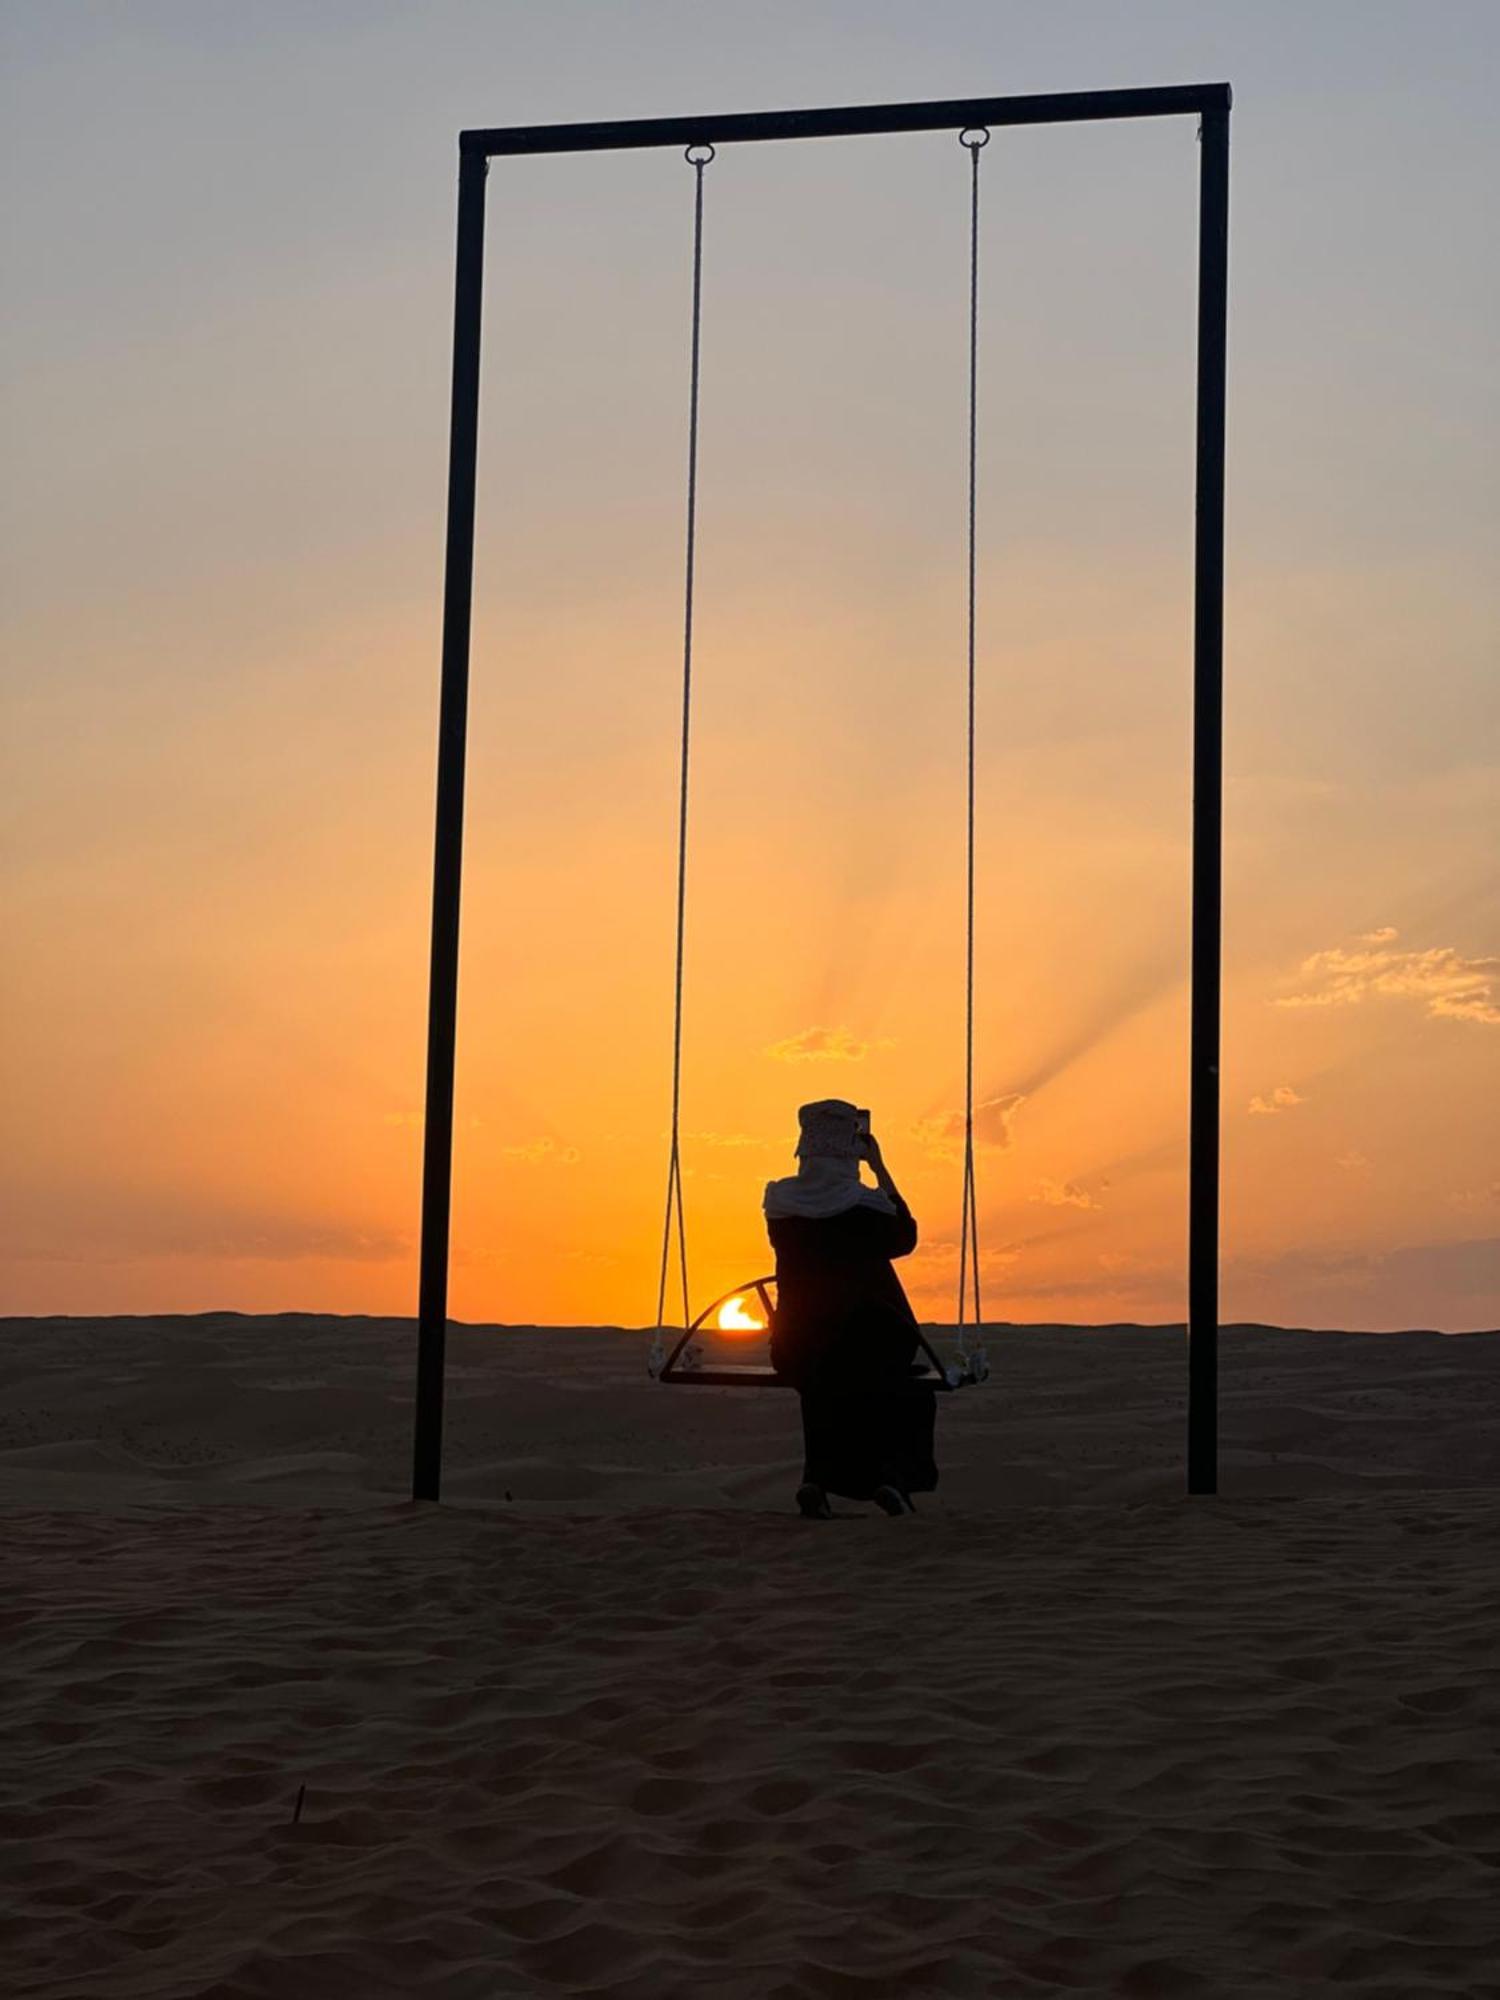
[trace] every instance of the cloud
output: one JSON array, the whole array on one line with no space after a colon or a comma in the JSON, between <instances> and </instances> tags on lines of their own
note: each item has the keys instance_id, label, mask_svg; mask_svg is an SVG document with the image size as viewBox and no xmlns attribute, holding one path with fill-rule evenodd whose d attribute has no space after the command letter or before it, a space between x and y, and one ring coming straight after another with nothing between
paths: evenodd
<instances>
[{"instance_id":1,"label":"cloud","mask_svg":"<svg viewBox=\"0 0 1500 2000\"><path fill-rule=\"evenodd\" d=\"M824 1061L862 1061L873 1049L893 1046L889 1039L863 1040L844 1027L812 1026L772 1045L764 1052L775 1060L791 1062Z\"/></svg>"},{"instance_id":2,"label":"cloud","mask_svg":"<svg viewBox=\"0 0 1500 2000\"><path fill-rule=\"evenodd\" d=\"M1010 1145L1011 1125L1018 1108L1025 1102L1026 1093L1013 1092L992 1097L974 1106L973 1133L976 1146L1002 1151ZM961 1110L921 1120L912 1129L913 1137L930 1158L946 1160L962 1157L965 1133L964 1117Z\"/></svg>"},{"instance_id":3,"label":"cloud","mask_svg":"<svg viewBox=\"0 0 1500 2000\"><path fill-rule=\"evenodd\" d=\"M70 1222L67 1241L42 1240L8 1246L6 1254L20 1260L72 1264L108 1264L163 1260L267 1263L330 1262L364 1264L398 1261L410 1255L413 1245L407 1234L373 1222L191 1207L185 1199L181 1207L162 1205L155 1210L125 1206L120 1214Z\"/></svg>"},{"instance_id":4,"label":"cloud","mask_svg":"<svg viewBox=\"0 0 1500 2000\"><path fill-rule=\"evenodd\" d=\"M1500 1237L1476 1240L1395 1246L1388 1249L1302 1248L1225 1259L1222 1321L1339 1328L1495 1328L1500 1286ZM1036 1276L1016 1275L1005 1279L1001 1295L1007 1308L1036 1299L1051 1312L1057 1299L1106 1301L1109 1311L1139 1313L1144 1319L1181 1322L1186 1276L1180 1263L1098 1256L1093 1271L1072 1263L1065 1278L1044 1267Z\"/></svg>"},{"instance_id":5,"label":"cloud","mask_svg":"<svg viewBox=\"0 0 1500 2000\"><path fill-rule=\"evenodd\" d=\"M281 1217L255 1224L236 1218L174 1247L174 1254L273 1261L328 1260L360 1263L396 1260L408 1255L411 1245L407 1234L384 1227Z\"/></svg>"},{"instance_id":6,"label":"cloud","mask_svg":"<svg viewBox=\"0 0 1500 2000\"><path fill-rule=\"evenodd\" d=\"M544 1136L533 1140L500 1148L503 1156L536 1164L548 1164L570 1166L578 1162L580 1155L576 1146L562 1146L550 1136Z\"/></svg>"},{"instance_id":7,"label":"cloud","mask_svg":"<svg viewBox=\"0 0 1500 2000\"><path fill-rule=\"evenodd\" d=\"M1500 1025L1500 1005L1494 989L1500 974L1500 957L1467 959L1451 947L1435 947L1421 951L1393 949L1397 933L1390 928L1366 934L1357 941L1361 949L1336 948L1311 954L1298 968L1303 990L1280 997L1276 1005L1292 1008L1361 1004L1368 996L1416 1000L1423 1005L1426 1016Z\"/></svg>"},{"instance_id":8,"label":"cloud","mask_svg":"<svg viewBox=\"0 0 1500 2000\"><path fill-rule=\"evenodd\" d=\"M1500 1237L1405 1245L1383 1250L1298 1249L1260 1257L1231 1257L1224 1267L1224 1318L1236 1320L1267 1320L1285 1325L1494 1328L1500 1288Z\"/></svg>"},{"instance_id":9,"label":"cloud","mask_svg":"<svg viewBox=\"0 0 1500 2000\"><path fill-rule=\"evenodd\" d=\"M696 1131L683 1133L683 1143L699 1145L710 1148L739 1149L761 1148L770 1145L771 1141L743 1133L721 1133L710 1131Z\"/></svg>"},{"instance_id":10,"label":"cloud","mask_svg":"<svg viewBox=\"0 0 1500 2000\"><path fill-rule=\"evenodd\" d=\"M1007 1278L1002 1295L1008 1303L1040 1301L1049 1310L1039 1324L1080 1325L1120 1324L1119 1319L1062 1319L1056 1315L1056 1301L1104 1299L1112 1304L1127 1299L1147 1323L1172 1322L1171 1317L1181 1313L1182 1275L1178 1268L1126 1261L1110 1266L1096 1259L1096 1270L1072 1268L1065 1274L1049 1272L1033 1277Z\"/></svg>"},{"instance_id":11,"label":"cloud","mask_svg":"<svg viewBox=\"0 0 1500 2000\"><path fill-rule=\"evenodd\" d=\"M914 1283L928 1287L953 1280L959 1262L959 1242L956 1236L923 1239L907 1261L913 1268ZM1009 1241L997 1244L980 1244L979 1265L981 1273L1007 1271L1022 1257L1025 1244Z\"/></svg>"},{"instance_id":12,"label":"cloud","mask_svg":"<svg viewBox=\"0 0 1500 2000\"><path fill-rule=\"evenodd\" d=\"M1494 1181L1486 1188L1468 1188L1452 1192L1447 1198L1452 1205L1463 1210L1482 1209L1500 1204L1500 1181Z\"/></svg>"},{"instance_id":13,"label":"cloud","mask_svg":"<svg viewBox=\"0 0 1500 2000\"><path fill-rule=\"evenodd\" d=\"M1386 926L1359 935L1361 942L1378 945L1392 942L1398 937L1398 932L1394 927Z\"/></svg>"},{"instance_id":14,"label":"cloud","mask_svg":"<svg viewBox=\"0 0 1500 2000\"><path fill-rule=\"evenodd\" d=\"M1038 1183L1037 1191L1030 1197L1032 1202L1058 1207L1074 1207L1084 1210L1098 1210L1102 1205L1096 1196L1072 1181L1061 1182L1045 1177Z\"/></svg>"},{"instance_id":15,"label":"cloud","mask_svg":"<svg viewBox=\"0 0 1500 2000\"><path fill-rule=\"evenodd\" d=\"M1368 1171L1372 1164L1367 1156L1355 1148L1350 1148L1335 1157L1335 1164L1343 1170L1355 1172Z\"/></svg>"},{"instance_id":16,"label":"cloud","mask_svg":"<svg viewBox=\"0 0 1500 2000\"><path fill-rule=\"evenodd\" d=\"M1309 1101L1288 1084L1279 1084L1269 1094L1253 1096L1248 1105L1249 1114L1272 1116Z\"/></svg>"}]
</instances>

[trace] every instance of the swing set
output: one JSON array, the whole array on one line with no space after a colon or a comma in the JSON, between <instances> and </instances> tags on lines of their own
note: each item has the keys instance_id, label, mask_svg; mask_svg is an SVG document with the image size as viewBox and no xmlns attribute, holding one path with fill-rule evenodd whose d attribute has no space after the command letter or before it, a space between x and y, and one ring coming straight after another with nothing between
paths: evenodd
<instances>
[{"instance_id":1,"label":"swing set","mask_svg":"<svg viewBox=\"0 0 1500 2000\"><path fill-rule=\"evenodd\" d=\"M489 161L498 156L658 147L680 148L694 174L682 696L670 1143L652 1374L663 1384L679 1386L782 1387L783 1378L764 1365L702 1366L695 1336L721 1306L754 1292L769 1326L774 1321L773 1278L743 1284L691 1317L679 1144L696 545L705 174L719 146L785 139L903 132L955 132L969 159L966 820L964 1146L957 1332L962 1343L971 1298L973 1339L949 1363L920 1335L923 1360L912 1374L946 1391L985 1380L973 1135L980 157L994 127L1196 115L1200 140L1190 1028L1187 1491L1206 1495L1217 1490L1219 1020L1221 981L1224 414L1227 345L1228 136L1231 92L1225 84L461 132L457 256L421 1233L413 1498L437 1500L439 1493L446 1338L458 948L479 400L485 190ZM683 1331L669 1354L662 1341L675 1216Z\"/></svg>"}]
</instances>

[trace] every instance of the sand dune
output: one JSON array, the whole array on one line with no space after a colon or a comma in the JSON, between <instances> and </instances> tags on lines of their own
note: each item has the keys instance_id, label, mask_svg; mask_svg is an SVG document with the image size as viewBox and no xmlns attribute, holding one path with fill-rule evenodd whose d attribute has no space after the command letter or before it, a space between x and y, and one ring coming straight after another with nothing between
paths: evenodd
<instances>
[{"instance_id":1,"label":"sand dune","mask_svg":"<svg viewBox=\"0 0 1500 2000\"><path fill-rule=\"evenodd\" d=\"M408 1320L213 1314L190 1318L0 1321L0 1500L62 1507L101 1499L93 1480L122 1486L121 1497L206 1502L254 1481L282 1487L290 1505L408 1494L415 1335ZM450 1335L445 1453L447 1497L512 1503L529 1511L692 1505L757 1510L784 1504L800 1458L791 1396L662 1388L646 1377L647 1335L609 1330L454 1328ZM1493 1481L1500 1461L1500 1337L1427 1333L1362 1335L1227 1328L1220 1347L1225 1492L1269 1496ZM994 1382L943 1404L944 1478L935 1511L1096 1499L1174 1498L1181 1489L1184 1357L1181 1329L1055 1329L993 1329Z\"/></svg>"},{"instance_id":2,"label":"sand dune","mask_svg":"<svg viewBox=\"0 0 1500 2000\"><path fill-rule=\"evenodd\" d=\"M1494 1990L1500 1815L1494 1804L1499 1337L1238 1334L1225 1340L1226 1497L1186 1505L1178 1490L1181 1337L1150 1333L997 1335L994 1387L944 1407L944 1490L909 1522L850 1507L831 1525L789 1515L794 1410L780 1396L660 1391L636 1376L640 1344L619 1335L455 1332L448 1506L405 1505L411 1329L393 1322L214 1319L8 1323L1 1351L6 1667L1 1815L7 1993L71 2000L594 1994L618 2000L845 2000L858 1995L1473 1995Z\"/></svg>"}]
</instances>

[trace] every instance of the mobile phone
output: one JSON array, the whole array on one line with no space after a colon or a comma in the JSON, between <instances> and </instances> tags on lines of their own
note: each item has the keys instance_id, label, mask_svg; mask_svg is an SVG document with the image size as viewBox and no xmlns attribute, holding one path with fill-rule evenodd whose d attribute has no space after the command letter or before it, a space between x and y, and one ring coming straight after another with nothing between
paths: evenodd
<instances>
[{"instance_id":1,"label":"mobile phone","mask_svg":"<svg viewBox=\"0 0 1500 2000\"><path fill-rule=\"evenodd\" d=\"M860 1109L856 1108L856 1122L858 1134L863 1137L869 1137L871 1129L871 1111L867 1108Z\"/></svg>"}]
</instances>

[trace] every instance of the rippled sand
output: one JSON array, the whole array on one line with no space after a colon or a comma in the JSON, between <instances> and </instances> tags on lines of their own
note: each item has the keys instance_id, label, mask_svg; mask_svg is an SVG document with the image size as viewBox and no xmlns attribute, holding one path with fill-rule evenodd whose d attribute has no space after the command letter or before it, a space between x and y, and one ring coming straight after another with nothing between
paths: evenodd
<instances>
[{"instance_id":1,"label":"rippled sand","mask_svg":"<svg viewBox=\"0 0 1500 2000\"><path fill-rule=\"evenodd\" d=\"M1495 1800L1500 1338L1225 1335L1225 1498L1178 1498L1181 1338L1157 1333L997 1337L993 1388L944 1405L945 1488L913 1521L850 1507L831 1525L792 1516L794 1409L780 1396L661 1391L638 1380L639 1343L619 1334L455 1336L448 1506L404 1503L411 1331L393 1322L9 1322L0 1351L5 1673L0 1941L12 1993L82 2000L226 1996L734 1996L1452 1994L1493 1991L1500 1828Z\"/></svg>"}]
</instances>

